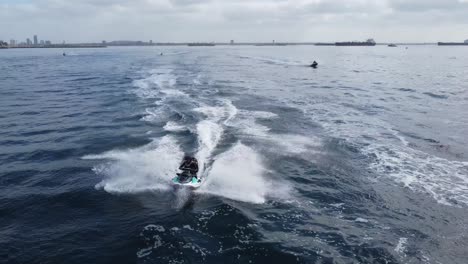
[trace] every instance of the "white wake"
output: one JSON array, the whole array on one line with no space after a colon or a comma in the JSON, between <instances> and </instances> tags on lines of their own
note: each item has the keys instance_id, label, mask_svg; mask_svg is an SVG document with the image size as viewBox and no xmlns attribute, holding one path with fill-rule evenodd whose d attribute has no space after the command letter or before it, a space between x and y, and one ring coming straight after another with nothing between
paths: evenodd
<instances>
[{"instance_id":1,"label":"white wake","mask_svg":"<svg viewBox=\"0 0 468 264\"><path fill-rule=\"evenodd\" d=\"M265 169L258 154L248 147L238 142L234 147L216 157L212 167L208 174L205 184L200 188L199 192L211 194L245 202L260 203L264 203L266 195L268 191L268 186L267 182L264 178Z\"/></svg>"},{"instance_id":2,"label":"white wake","mask_svg":"<svg viewBox=\"0 0 468 264\"><path fill-rule=\"evenodd\" d=\"M168 190L171 185L171 179L175 174L180 161L183 157L183 153L174 138L166 136L161 139L139 148L126 150L114 150L98 155L86 155L83 159L106 159L110 161L97 166L93 169L97 174L105 176L103 180L95 186L98 189L103 189L108 192L123 193L131 193L156 190Z\"/></svg>"}]
</instances>

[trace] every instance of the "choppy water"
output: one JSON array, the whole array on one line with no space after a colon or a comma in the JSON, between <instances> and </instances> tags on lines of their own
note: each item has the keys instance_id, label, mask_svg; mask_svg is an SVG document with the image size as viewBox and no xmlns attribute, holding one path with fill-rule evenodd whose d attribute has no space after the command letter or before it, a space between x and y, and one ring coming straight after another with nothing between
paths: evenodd
<instances>
[{"instance_id":1,"label":"choppy water","mask_svg":"<svg viewBox=\"0 0 468 264\"><path fill-rule=\"evenodd\" d=\"M0 262L15 263L466 263L468 255L468 52L462 47L444 47L428 46L392 49L385 47L286 47L139 48L75 49L63 58L61 50L4 50L0 55ZM194 154L203 166L204 185L196 191L175 190L170 182L184 154ZM321 65L315 70L304 66L313 60Z\"/></svg>"}]
</instances>

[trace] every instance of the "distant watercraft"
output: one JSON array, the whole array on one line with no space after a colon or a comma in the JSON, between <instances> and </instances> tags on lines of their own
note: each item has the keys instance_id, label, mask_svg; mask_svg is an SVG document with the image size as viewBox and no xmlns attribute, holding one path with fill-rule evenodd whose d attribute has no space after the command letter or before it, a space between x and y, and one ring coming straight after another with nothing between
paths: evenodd
<instances>
[{"instance_id":1,"label":"distant watercraft","mask_svg":"<svg viewBox=\"0 0 468 264\"><path fill-rule=\"evenodd\" d=\"M215 44L213 43L189 43L188 46L215 46Z\"/></svg>"},{"instance_id":2,"label":"distant watercraft","mask_svg":"<svg viewBox=\"0 0 468 264\"><path fill-rule=\"evenodd\" d=\"M466 42L438 42L438 46L468 46L468 41L464 41Z\"/></svg>"},{"instance_id":3,"label":"distant watercraft","mask_svg":"<svg viewBox=\"0 0 468 264\"><path fill-rule=\"evenodd\" d=\"M376 42L372 39L368 39L367 41L363 42L358 42L352 41L354 42L336 42L335 45L338 46L375 46L376 44Z\"/></svg>"},{"instance_id":4,"label":"distant watercraft","mask_svg":"<svg viewBox=\"0 0 468 264\"><path fill-rule=\"evenodd\" d=\"M397 45L395 44L389 44L388 47L397 47Z\"/></svg>"},{"instance_id":5,"label":"distant watercraft","mask_svg":"<svg viewBox=\"0 0 468 264\"><path fill-rule=\"evenodd\" d=\"M318 46L335 46L335 43L316 43L313 45Z\"/></svg>"}]
</instances>

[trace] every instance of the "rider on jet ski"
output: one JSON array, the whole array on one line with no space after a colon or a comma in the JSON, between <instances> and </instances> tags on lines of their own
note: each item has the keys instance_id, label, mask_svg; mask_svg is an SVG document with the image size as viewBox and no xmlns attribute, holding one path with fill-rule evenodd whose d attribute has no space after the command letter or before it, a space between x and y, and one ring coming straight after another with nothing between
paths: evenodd
<instances>
[{"instance_id":1,"label":"rider on jet ski","mask_svg":"<svg viewBox=\"0 0 468 264\"><path fill-rule=\"evenodd\" d=\"M193 157L191 157L186 156L183 160L181 166L180 164L179 169L183 171L182 175L183 174L188 174L188 175L193 177L198 178L197 175L199 168L197 159Z\"/></svg>"}]
</instances>

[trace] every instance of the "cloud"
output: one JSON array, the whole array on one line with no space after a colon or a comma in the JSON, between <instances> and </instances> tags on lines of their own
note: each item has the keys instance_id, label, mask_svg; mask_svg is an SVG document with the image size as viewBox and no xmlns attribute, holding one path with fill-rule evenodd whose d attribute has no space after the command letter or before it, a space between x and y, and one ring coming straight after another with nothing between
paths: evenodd
<instances>
[{"instance_id":1,"label":"cloud","mask_svg":"<svg viewBox=\"0 0 468 264\"><path fill-rule=\"evenodd\" d=\"M136 39L162 41L224 41L234 38L240 41L262 41L281 38L285 41L322 41L342 39L358 39L372 36L381 41L415 41L460 40L468 38L468 32L463 28L468 28L468 0L230 0L50 0L22 1L0 0L0 35L0 39L18 38L23 39L35 33L55 41L65 39L72 42L99 41L103 39Z\"/></svg>"},{"instance_id":2,"label":"cloud","mask_svg":"<svg viewBox=\"0 0 468 264\"><path fill-rule=\"evenodd\" d=\"M460 0L392 0L394 1L389 1L390 7L397 11L406 12L415 12L436 11L434 10L442 11L446 11L448 12L459 9L468 9L468 2Z\"/></svg>"}]
</instances>

